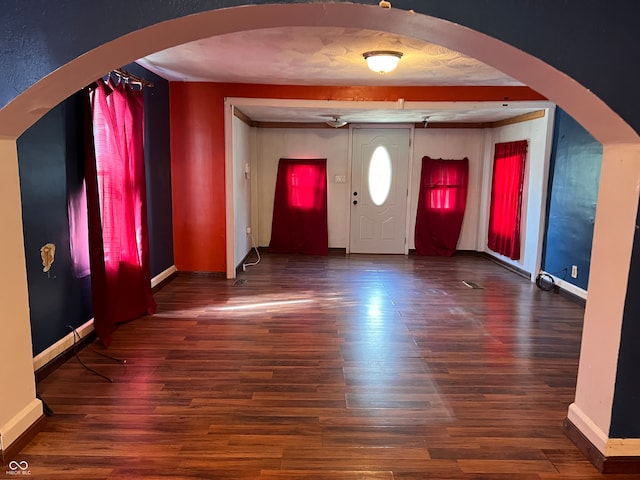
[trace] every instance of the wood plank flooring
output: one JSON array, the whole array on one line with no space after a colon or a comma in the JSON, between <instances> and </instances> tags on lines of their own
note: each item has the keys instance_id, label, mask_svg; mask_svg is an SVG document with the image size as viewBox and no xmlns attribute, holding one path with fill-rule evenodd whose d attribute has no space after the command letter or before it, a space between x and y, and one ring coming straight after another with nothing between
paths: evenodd
<instances>
[{"instance_id":1,"label":"wood plank flooring","mask_svg":"<svg viewBox=\"0 0 640 480\"><path fill-rule=\"evenodd\" d=\"M449 258L356 255L319 257L267 255L235 281L203 276L179 276L156 295L159 313L120 326L107 353L126 359L126 364L116 364L87 349L80 353L85 363L114 379L112 384L92 374L73 358L39 384L38 391L56 415L47 419L44 428L16 459L28 462L34 479L219 479L328 480L507 479L512 480L603 479L565 436L561 424L574 397L583 309L560 296L539 290L533 284L483 258L468 256ZM462 281L476 282L481 289L470 289Z\"/></svg>"}]
</instances>

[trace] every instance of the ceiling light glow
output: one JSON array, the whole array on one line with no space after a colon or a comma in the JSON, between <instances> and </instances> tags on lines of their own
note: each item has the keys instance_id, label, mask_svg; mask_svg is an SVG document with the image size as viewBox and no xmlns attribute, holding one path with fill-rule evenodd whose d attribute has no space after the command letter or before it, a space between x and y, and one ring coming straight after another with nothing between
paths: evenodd
<instances>
[{"instance_id":1,"label":"ceiling light glow","mask_svg":"<svg viewBox=\"0 0 640 480\"><path fill-rule=\"evenodd\" d=\"M401 52L389 50L381 50L379 51L371 51L363 53L363 56L366 61L369 68L376 73L384 74L392 71L396 68L403 53Z\"/></svg>"}]
</instances>

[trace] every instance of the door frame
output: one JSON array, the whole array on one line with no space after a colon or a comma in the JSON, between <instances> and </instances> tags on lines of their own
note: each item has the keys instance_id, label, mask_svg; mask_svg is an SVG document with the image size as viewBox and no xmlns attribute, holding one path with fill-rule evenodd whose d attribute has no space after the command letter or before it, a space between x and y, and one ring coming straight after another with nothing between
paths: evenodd
<instances>
[{"instance_id":1,"label":"door frame","mask_svg":"<svg viewBox=\"0 0 640 480\"><path fill-rule=\"evenodd\" d=\"M411 214L410 209L412 194L412 182L414 158L414 142L415 124L411 123L396 123L392 124L384 123L355 123L349 125L347 173L347 182L349 186L349 194L347 200L347 237L346 254L350 254L351 240L351 214L352 210L351 205L352 179L353 153L354 154L353 144L354 130L377 130L381 129L394 130L402 129L409 130L409 138L407 174L407 193L406 197L405 230L404 255L408 255L409 251L410 217Z\"/></svg>"}]
</instances>

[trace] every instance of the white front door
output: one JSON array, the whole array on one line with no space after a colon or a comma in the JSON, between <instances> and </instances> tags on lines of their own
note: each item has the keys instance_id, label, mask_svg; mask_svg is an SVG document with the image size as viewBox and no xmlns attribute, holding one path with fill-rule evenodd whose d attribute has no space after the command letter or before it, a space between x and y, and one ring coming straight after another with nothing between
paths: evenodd
<instances>
[{"instance_id":1,"label":"white front door","mask_svg":"<svg viewBox=\"0 0 640 480\"><path fill-rule=\"evenodd\" d=\"M351 206L350 253L405 254L405 246L410 129L353 129L353 141Z\"/></svg>"}]
</instances>

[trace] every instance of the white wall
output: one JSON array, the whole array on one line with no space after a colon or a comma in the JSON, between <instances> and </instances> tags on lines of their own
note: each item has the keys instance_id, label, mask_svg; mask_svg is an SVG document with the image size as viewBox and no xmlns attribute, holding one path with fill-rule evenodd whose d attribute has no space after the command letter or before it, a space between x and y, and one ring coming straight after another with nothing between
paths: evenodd
<instances>
[{"instance_id":1,"label":"white wall","mask_svg":"<svg viewBox=\"0 0 640 480\"><path fill-rule=\"evenodd\" d=\"M483 199L480 220L484 225L488 225L494 147L496 143L524 140L528 140L528 152L526 160L521 217L521 258L515 261L490 250L487 246L486 227L481 229L482 235L478 237L483 250L491 255L528 272L534 275L539 267L542 243L550 151L550 142L553 125L553 117L548 110L546 115L542 118L497 128L488 131L490 140L486 149L487 157L485 164L483 183Z\"/></svg>"},{"instance_id":2,"label":"white wall","mask_svg":"<svg viewBox=\"0 0 640 480\"><path fill-rule=\"evenodd\" d=\"M347 129L332 130L324 129L264 129L257 129L256 160L256 169L259 181L256 182L258 219L254 226L259 232L258 242L262 247L269 244L278 159L282 157L327 158L329 247L345 249L348 245L349 184L338 184L334 182L334 175L343 175L349 178L349 137ZM463 129L415 129L411 178L409 215L410 227L409 248L414 249L414 233L421 163L421 158L426 155L436 158L470 158L470 180L467 206L458 249L475 250L477 245L478 216L481 193L484 136L481 130Z\"/></svg>"},{"instance_id":3,"label":"white wall","mask_svg":"<svg viewBox=\"0 0 640 480\"><path fill-rule=\"evenodd\" d=\"M484 160L484 134L482 129L421 129L417 128L414 132L414 140L413 157L410 190L411 194L409 210L410 222L409 249L415 248L415 240L414 236L420 180L422 157L427 156L436 159L462 159L466 156L469 160L469 182L466 208L460 238L456 249L461 250L476 250L480 207L482 192L482 180Z\"/></svg>"},{"instance_id":4,"label":"white wall","mask_svg":"<svg viewBox=\"0 0 640 480\"><path fill-rule=\"evenodd\" d=\"M257 196L257 223L254 218L253 228L257 230L256 240L260 246L267 246L270 240L275 186L279 158L327 158L328 240L329 248L344 248L347 244L349 205L349 183L340 184L334 183L335 174L348 176L349 134L347 129L277 129L262 128L257 130L255 170L260 180L256 182Z\"/></svg>"},{"instance_id":5,"label":"white wall","mask_svg":"<svg viewBox=\"0 0 640 480\"><path fill-rule=\"evenodd\" d=\"M553 120L553 111L543 118L492 129L415 129L411 163L409 210L409 249L415 248L414 233L422 157L458 159L469 158L469 187L465 214L457 249L485 251L532 274L536 273L540 261L549 158ZM278 161L280 157L307 158L327 158L329 248L344 248L348 247L349 209L349 183L339 184L334 182L335 175L344 175L349 179L349 133L347 129L307 129L257 128L255 132L255 153L252 158L253 212L252 225L257 243L261 246L267 246L270 240L274 193ZM521 260L515 261L487 249L487 234L494 147L495 143L522 140L529 140L523 197L521 236Z\"/></svg>"},{"instance_id":6,"label":"white wall","mask_svg":"<svg viewBox=\"0 0 640 480\"><path fill-rule=\"evenodd\" d=\"M251 226L251 171L245 176L245 165L251 165L251 140L252 128L238 118L233 116L232 140L233 156L233 199L234 207L233 211L234 217L234 268L239 265L251 248L251 237L246 234L246 228Z\"/></svg>"}]
</instances>

